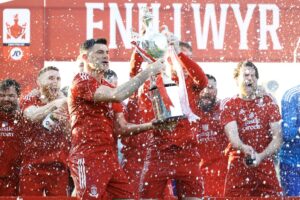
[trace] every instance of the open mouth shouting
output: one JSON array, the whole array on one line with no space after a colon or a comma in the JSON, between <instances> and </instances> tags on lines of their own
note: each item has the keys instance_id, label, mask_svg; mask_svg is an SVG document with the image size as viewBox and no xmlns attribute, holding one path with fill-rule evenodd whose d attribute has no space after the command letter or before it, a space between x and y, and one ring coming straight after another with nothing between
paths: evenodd
<instances>
[{"instance_id":1,"label":"open mouth shouting","mask_svg":"<svg viewBox=\"0 0 300 200\"><path fill-rule=\"evenodd\" d=\"M102 62L102 66L108 68L109 64L110 63L106 60L105 60L103 61Z\"/></svg>"}]
</instances>

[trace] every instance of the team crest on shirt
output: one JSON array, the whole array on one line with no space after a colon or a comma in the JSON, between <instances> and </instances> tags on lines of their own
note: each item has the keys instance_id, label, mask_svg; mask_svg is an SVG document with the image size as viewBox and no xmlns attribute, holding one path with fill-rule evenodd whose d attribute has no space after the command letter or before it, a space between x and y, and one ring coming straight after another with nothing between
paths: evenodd
<instances>
[{"instance_id":1,"label":"team crest on shirt","mask_svg":"<svg viewBox=\"0 0 300 200\"><path fill-rule=\"evenodd\" d=\"M219 112L215 112L213 115L213 120L220 120L220 113Z\"/></svg>"},{"instance_id":2,"label":"team crest on shirt","mask_svg":"<svg viewBox=\"0 0 300 200\"><path fill-rule=\"evenodd\" d=\"M263 107L264 106L264 102L263 98L259 98L257 105L260 107Z\"/></svg>"},{"instance_id":3,"label":"team crest on shirt","mask_svg":"<svg viewBox=\"0 0 300 200\"><path fill-rule=\"evenodd\" d=\"M202 126L202 130L206 132L209 130L209 125L207 124L203 124Z\"/></svg>"},{"instance_id":4,"label":"team crest on shirt","mask_svg":"<svg viewBox=\"0 0 300 200\"><path fill-rule=\"evenodd\" d=\"M90 189L89 197L90 196L96 198L98 198L99 194L98 195L97 187L94 185L92 185Z\"/></svg>"},{"instance_id":5,"label":"team crest on shirt","mask_svg":"<svg viewBox=\"0 0 300 200\"><path fill-rule=\"evenodd\" d=\"M245 110L244 109L240 109L239 115L240 114L244 114L245 112Z\"/></svg>"},{"instance_id":6,"label":"team crest on shirt","mask_svg":"<svg viewBox=\"0 0 300 200\"><path fill-rule=\"evenodd\" d=\"M248 119L253 119L255 115L253 112L251 112L248 117Z\"/></svg>"},{"instance_id":7,"label":"team crest on shirt","mask_svg":"<svg viewBox=\"0 0 300 200\"><path fill-rule=\"evenodd\" d=\"M114 118L114 113L112 103L108 103L107 108L108 108L108 112L106 113L106 117L108 117L112 119Z\"/></svg>"}]
</instances>

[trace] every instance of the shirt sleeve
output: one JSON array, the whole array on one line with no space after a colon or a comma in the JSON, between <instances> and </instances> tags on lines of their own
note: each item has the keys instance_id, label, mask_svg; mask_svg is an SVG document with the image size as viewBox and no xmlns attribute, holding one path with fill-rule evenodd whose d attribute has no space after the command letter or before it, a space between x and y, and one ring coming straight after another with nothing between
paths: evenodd
<instances>
[{"instance_id":1,"label":"shirt sleeve","mask_svg":"<svg viewBox=\"0 0 300 200\"><path fill-rule=\"evenodd\" d=\"M273 98L269 96L267 96L269 102L268 103L268 111L269 115L268 116L270 117L269 121L270 123L275 122L279 122L281 120L281 116L280 112L279 107Z\"/></svg>"},{"instance_id":2,"label":"shirt sleeve","mask_svg":"<svg viewBox=\"0 0 300 200\"><path fill-rule=\"evenodd\" d=\"M135 50L131 58L130 63L130 76L131 78L135 76L141 71L141 67L143 60L143 59Z\"/></svg>"},{"instance_id":3,"label":"shirt sleeve","mask_svg":"<svg viewBox=\"0 0 300 200\"><path fill-rule=\"evenodd\" d=\"M200 66L183 53L179 53L178 56L178 57L180 60L182 65L187 71L189 75L198 86L199 87L202 89L206 87L208 83L208 79L207 79L206 75Z\"/></svg>"},{"instance_id":4,"label":"shirt sleeve","mask_svg":"<svg viewBox=\"0 0 300 200\"><path fill-rule=\"evenodd\" d=\"M223 127L227 124L232 121L236 121L236 114L233 109L233 106L231 106L231 102L226 99L221 102L221 114L220 121L221 119L221 124Z\"/></svg>"},{"instance_id":5,"label":"shirt sleeve","mask_svg":"<svg viewBox=\"0 0 300 200\"><path fill-rule=\"evenodd\" d=\"M285 94L282 99L281 104L282 108L282 121L283 119L282 127L283 137L284 143L293 139L298 135L299 131L299 120L297 115L298 111L297 106L297 99L295 95L293 97L289 98L288 99L287 94Z\"/></svg>"},{"instance_id":6,"label":"shirt sleeve","mask_svg":"<svg viewBox=\"0 0 300 200\"><path fill-rule=\"evenodd\" d=\"M92 77L85 73L81 73L77 75L76 76L73 81L73 83L71 88L71 92L74 98L80 98L89 101L94 101L94 95L97 89L100 85L100 83L95 80L97 79L92 78Z\"/></svg>"}]
</instances>

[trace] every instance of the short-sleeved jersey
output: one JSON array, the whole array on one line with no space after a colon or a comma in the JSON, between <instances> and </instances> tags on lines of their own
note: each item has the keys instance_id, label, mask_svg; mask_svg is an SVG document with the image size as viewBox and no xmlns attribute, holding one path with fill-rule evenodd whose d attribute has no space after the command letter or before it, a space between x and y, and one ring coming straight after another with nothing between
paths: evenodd
<instances>
[{"instance_id":1,"label":"short-sleeved jersey","mask_svg":"<svg viewBox=\"0 0 300 200\"><path fill-rule=\"evenodd\" d=\"M46 129L42 126L42 122L32 123L32 129L30 133L24 136L24 140L23 141L24 145L24 149L22 152L22 173L27 173L24 171L29 170L27 166L33 166L38 165L49 164L58 162L62 163L66 165L66 161L68 156L69 148L70 145L64 132L58 127L50 131ZM22 111L31 106L36 106L38 107L46 105L46 104L42 102L39 96L25 96L21 103Z\"/></svg>"},{"instance_id":2,"label":"short-sleeved jersey","mask_svg":"<svg viewBox=\"0 0 300 200\"><path fill-rule=\"evenodd\" d=\"M209 112L205 112L199 109L196 113L200 118L197 122L197 137L199 153L201 154L201 166L205 167L210 165L220 160L225 159L225 155L224 151L228 144L228 140L221 124L221 114L220 103L218 102Z\"/></svg>"},{"instance_id":3,"label":"short-sleeved jersey","mask_svg":"<svg viewBox=\"0 0 300 200\"><path fill-rule=\"evenodd\" d=\"M68 101L69 111L71 119L72 137L72 153L84 153L87 155L91 153L101 152L109 150L114 151L115 149L115 143L113 135L113 128L114 112L112 103L106 102L98 102L94 101L94 96L97 88L103 85L110 87L112 86L104 80L99 82L93 77L86 73L82 72L75 76L70 89L70 95Z\"/></svg>"},{"instance_id":4,"label":"short-sleeved jersey","mask_svg":"<svg viewBox=\"0 0 300 200\"><path fill-rule=\"evenodd\" d=\"M16 114L10 115L0 112L0 177L4 177L9 175L13 172L15 168L19 166L20 156L21 151L23 147L22 139L23 135L28 134L25 132L30 132L30 126L27 126L27 122L20 113Z\"/></svg>"},{"instance_id":5,"label":"short-sleeved jersey","mask_svg":"<svg viewBox=\"0 0 300 200\"><path fill-rule=\"evenodd\" d=\"M197 132L198 150L201 158L200 165L205 187L204 188L204 192L205 196L213 196L218 197L222 196L224 188L226 173L227 175L227 166L228 158L225 154L225 150L228 144L228 140L224 131L223 127L221 126L220 115L221 115L220 102L217 103L209 112L205 112L200 109L195 112L200 118L197 122Z\"/></svg>"},{"instance_id":6,"label":"short-sleeved jersey","mask_svg":"<svg viewBox=\"0 0 300 200\"><path fill-rule=\"evenodd\" d=\"M139 134L128 137L123 137L122 136L121 141L123 145L122 149L122 153L126 159L132 158L138 162L139 157L140 158L144 158L146 153L147 146L149 146L148 144L153 136L153 130L148 130ZM153 113L147 116L146 118L147 111L149 108L147 110L143 110L138 107L138 100L137 96L134 95L133 97L129 98L126 108L125 117L126 119L129 123L140 124L144 123L144 121L150 121L154 117ZM152 103L151 105L150 110L152 107Z\"/></svg>"},{"instance_id":7,"label":"short-sleeved jersey","mask_svg":"<svg viewBox=\"0 0 300 200\"><path fill-rule=\"evenodd\" d=\"M222 105L223 109L221 116L221 122L224 127L227 124L232 121L236 121L237 123L239 136L243 143L251 146L258 152L262 152L272 140L272 136L270 130L270 123L277 122L281 120L281 116L279 110L279 108L272 98L265 94L262 98L257 98L253 100L246 101L236 96L236 97L231 98Z\"/></svg>"},{"instance_id":8,"label":"short-sleeved jersey","mask_svg":"<svg viewBox=\"0 0 300 200\"><path fill-rule=\"evenodd\" d=\"M157 130L154 134L154 144L160 148L164 149L172 145L183 146L191 145L196 144L195 131L194 124L189 122L186 118L182 120L180 120L177 126L174 131L170 131L162 130L164 131ZM197 106L197 102L198 96L202 89L206 87L207 83L207 79L205 74L199 66L192 60L182 53L181 52L178 56L180 62L182 66L188 73L185 79L189 102L192 111L196 113Z\"/></svg>"},{"instance_id":9,"label":"short-sleeved jersey","mask_svg":"<svg viewBox=\"0 0 300 200\"><path fill-rule=\"evenodd\" d=\"M190 143L191 142L196 142L195 137L195 132L191 130L193 125L186 119L179 122L176 129L172 131L160 130L154 131L154 137L152 142L148 142L158 148L164 149L168 147L173 145L182 146ZM195 99L197 95L202 89L206 87L207 83L207 79L205 74L199 66L192 60L182 53L181 52L178 56L180 64L185 68L189 75L185 78L187 91L190 105L193 112L195 109ZM148 80L143 86L143 87L140 91L140 95L138 99L138 106L140 117L141 122L148 122L154 119L154 115L152 107L151 97L150 90L150 84Z\"/></svg>"}]
</instances>

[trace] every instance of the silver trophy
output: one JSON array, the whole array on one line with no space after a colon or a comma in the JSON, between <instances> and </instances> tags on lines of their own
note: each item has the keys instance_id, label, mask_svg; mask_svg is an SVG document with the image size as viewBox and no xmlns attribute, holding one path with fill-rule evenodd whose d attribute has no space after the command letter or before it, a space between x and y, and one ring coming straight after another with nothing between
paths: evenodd
<instances>
[{"instance_id":1,"label":"silver trophy","mask_svg":"<svg viewBox=\"0 0 300 200\"><path fill-rule=\"evenodd\" d=\"M179 95L179 89L175 82L164 72L160 74L155 76L150 77L150 89L151 99L154 113L156 119L154 123L158 124L168 122L175 121L182 118L186 118L182 111ZM144 34L143 36L132 42L132 43L136 48L137 52L143 57L145 62L151 63L156 61L156 59L163 58L168 50L168 41L166 35L157 31L154 31L152 21L153 17L151 12L146 8L143 16Z\"/></svg>"}]
</instances>

